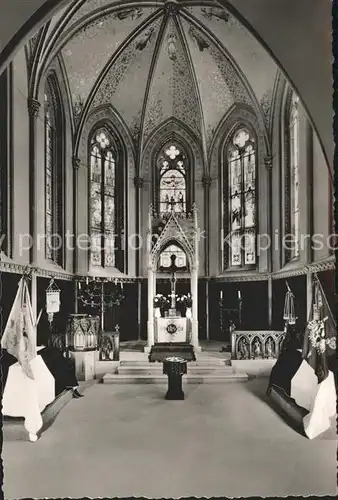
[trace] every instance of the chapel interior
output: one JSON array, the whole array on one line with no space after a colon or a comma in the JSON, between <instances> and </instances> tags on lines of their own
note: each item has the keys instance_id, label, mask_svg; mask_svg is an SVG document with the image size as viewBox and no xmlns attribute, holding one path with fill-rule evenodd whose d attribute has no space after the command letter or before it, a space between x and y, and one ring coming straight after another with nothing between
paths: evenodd
<instances>
[{"instance_id":1,"label":"chapel interior","mask_svg":"<svg viewBox=\"0 0 338 500\"><path fill-rule=\"evenodd\" d=\"M197 412L218 402L213 421L222 434L221 419L226 420L232 398L250 414L267 377L282 348L286 319L294 322L298 331L304 333L314 301L313 285L319 285L329 311L335 311L334 198L332 161L305 101L271 51L232 9L210 0L162 0L150 1L74 0L66 3L22 45L0 76L0 115L1 333L5 330L22 276L27 283L33 317L37 319L36 346L52 346L71 359L86 396L79 402L69 401L35 445L43 463L43 441L70 440L86 414L118 412L112 436L119 442L119 432L136 411L149 416L155 396L161 399L164 386L148 383L156 371L148 367L148 357L169 353L173 343L189 345L193 361L224 357L237 383L228 384L220 375L192 373L183 405L196 395L196 431L204 434ZM323 481L314 481L310 493L327 494L336 489L325 460L332 452L333 439L317 443L310 453L323 457ZM8 476L13 482L16 459L22 465L31 452L11 429L4 450ZM182 491L163 481L171 495L228 495L226 484L219 491L210 477L210 489L181 483ZM93 496L114 494L113 490L95 488L84 491L67 479L68 490L53 484L53 496ZM121 496L166 496L162 490L137 484L133 492L123 485ZM135 449L132 460L120 442L120 454L143 474L142 457ZM306 494L302 483L293 482L294 491L287 491L274 479L279 494ZM33 496L48 495L28 478L24 484ZM309 448L297 441L289 446L305 460ZM161 407L161 418L175 419L177 409ZM101 443L97 424L82 431ZM260 469L252 486L258 496L264 473ZM269 427L278 417L259 408ZM146 428L158 440L155 420ZM9 496L20 496L20 490L8 485ZM157 482L152 470L144 473L149 482ZM130 371L118 372L122 362L130 365ZM246 494L236 484L230 492ZM58 437L58 422L67 430ZM227 397L216 395L225 385ZM140 397L140 407L133 409L132 404ZM292 441L294 435L288 430L285 439ZM121 464L113 463L118 476ZM172 448L167 460L175 460ZM185 478L194 472L185 468ZM322 482L331 483L326 492Z\"/></svg>"}]
</instances>

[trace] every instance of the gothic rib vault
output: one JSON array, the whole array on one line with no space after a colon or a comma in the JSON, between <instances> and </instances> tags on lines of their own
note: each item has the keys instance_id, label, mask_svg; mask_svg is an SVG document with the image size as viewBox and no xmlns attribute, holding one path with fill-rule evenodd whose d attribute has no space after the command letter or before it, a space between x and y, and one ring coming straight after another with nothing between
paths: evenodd
<instances>
[{"instance_id":1,"label":"gothic rib vault","mask_svg":"<svg viewBox=\"0 0 338 500\"><path fill-rule=\"evenodd\" d=\"M205 159L209 154L212 141L223 118L234 104L243 104L252 108L268 133L275 86L279 72L275 63L249 31L224 9L215 6L214 2L174 1L113 2L109 0L76 0L54 17L50 24L30 41L31 64L31 92L38 93L39 85L50 64L57 60L61 66L67 86L74 128L78 138L89 114L100 106L111 105L128 128L136 147L141 153L152 133L168 119L173 118L183 123L201 142Z\"/></svg>"}]
</instances>

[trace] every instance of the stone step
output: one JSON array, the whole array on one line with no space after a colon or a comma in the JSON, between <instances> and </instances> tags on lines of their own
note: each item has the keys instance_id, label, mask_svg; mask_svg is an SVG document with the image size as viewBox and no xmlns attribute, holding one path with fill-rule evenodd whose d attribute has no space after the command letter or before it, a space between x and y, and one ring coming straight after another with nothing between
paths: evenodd
<instances>
[{"instance_id":1,"label":"stone step","mask_svg":"<svg viewBox=\"0 0 338 500\"><path fill-rule=\"evenodd\" d=\"M163 367L161 363L157 366L152 366L150 363L150 366L143 366L145 367L137 366L119 366L118 371L119 374L124 375L130 374L131 375L141 375L145 374L152 375L157 375L163 373ZM233 373L233 368L230 366L221 365L213 366L192 366L189 362L187 369L187 374L210 374L215 373L219 374L224 373ZM115 373L113 372L109 370L110 373Z\"/></svg>"},{"instance_id":2,"label":"stone step","mask_svg":"<svg viewBox=\"0 0 338 500\"><path fill-rule=\"evenodd\" d=\"M243 382L248 380L247 374L240 372L232 372L230 373L197 375L189 374L183 376L183 384L217 384L233 382ZM138 376L134 375L114 374L106 374L102 380L103 383L122 384L168 384L168 376L161 374L140 375Z\"/></svg>"},{"instance_id":3,"label":"stone step","mask_svg":"<svg viewBox=\"0 0 338 500\"><path fill-rule=\"evenodd\" d=\"M192 361L187 363L188 369L190 365L191 367L202 366L221 367L228 366L228 360L217 359L209 358L211 359L204 358L206 359L197 359L197 361ZM120 367L122 366L147 367L151 366L153 367L157 367L162 370L163 363L159 362L150 363L146 360L122 360L120 363Z\"/></svg>"}]
</instances>

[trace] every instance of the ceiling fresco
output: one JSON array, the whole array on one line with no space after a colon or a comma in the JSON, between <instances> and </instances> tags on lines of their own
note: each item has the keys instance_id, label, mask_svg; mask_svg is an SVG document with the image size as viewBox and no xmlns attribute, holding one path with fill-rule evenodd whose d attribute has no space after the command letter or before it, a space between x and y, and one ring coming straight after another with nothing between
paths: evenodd
<instances>
[{"instance_id":1,"label":"ceiling fresco","mask_svg":"<svg viewBox=\"0 0 338 500\"><path fill-rule=\"evenodd\" d=\"M192 2L112 2L108 0L86 0L76 12L73 3L65 17L60 37L67 36L68 40L57 55L62 57L72 99L76 124L84 108L90 111L99 105L111 104L126 123L135 141L145 141L157 127L166 120L173 117L181 121L198 137L203 137L207 148L211 145L213 136L222 119L234 103L245 103L259 110L268 124L277 67L270 56L249 31L224 9L210 6L210 2L197 5ZM70 16L71 8L74 13Z\"/></svg>"}]
</instances>

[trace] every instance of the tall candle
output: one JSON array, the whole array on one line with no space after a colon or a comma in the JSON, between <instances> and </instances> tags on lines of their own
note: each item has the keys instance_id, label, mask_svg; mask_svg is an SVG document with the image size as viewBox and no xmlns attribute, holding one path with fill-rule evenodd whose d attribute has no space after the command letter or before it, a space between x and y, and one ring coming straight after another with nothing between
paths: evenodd
<instances>
[{"instance_id":1,"label":"tall candle","mask_svg":"<svg viewBox=\"0 0 338 500\"><path fill-rule=\"evenodd\" d=\"M86 279L86 285L88 285L89 281L87 276Z\"/></svg>"},{"instance_id":2,"label":"tall candle","mask_svg":"<svg viewBox=\"0 0 338 500\"><path fill-rule=\"evenodd\" d=\"M239 289L238 292L238 299L241 299L241 293Z\"/></svg>"},{"instance_id":3,"label":"tall candle","mask_svg":"<svg viewBox=\"0 0 338 500\"><path fill-rule=\"evenodd\" d=\"M223 292L221 289L220 293L220 297L222 300L223 296Z\"/></svg>"}]
</instances>

